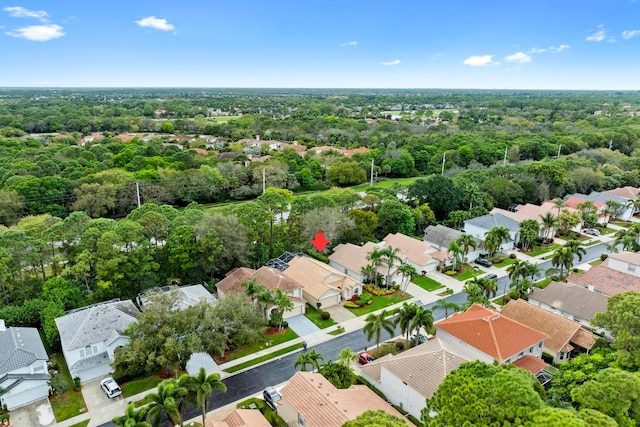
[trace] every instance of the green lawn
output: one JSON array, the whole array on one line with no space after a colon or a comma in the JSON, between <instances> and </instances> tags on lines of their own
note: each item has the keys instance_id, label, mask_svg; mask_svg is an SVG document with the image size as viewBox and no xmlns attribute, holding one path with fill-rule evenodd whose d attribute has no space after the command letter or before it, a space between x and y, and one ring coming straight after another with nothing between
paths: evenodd
<instances>
[{"instance_id":1,"label":"green lawn","mask_svg":"<svg viewBox=\"0 0 640 427\"><path fill-rule=\"evenodd\" d=\"M444 286L439 282L426 276L420 276L411 281L418 286L430 292L443 288Z\"/></svg>"},{"instance_id":2,"label":"green lawn","mask_svg":"<svg viewBox=\"0 0 640 427\"><path fill-rule=\"evenodd\" d=\"M466 280L484 273L484 271L472 266L465 264L462 270L451 276L460 281L464 281Z\"/></svg>"},{"instance_id":3,"label":"green lawn","mask_svg":"<svg viewBox=\"0 0 640 427\"><path fill-rule=\"evenodd\" d=\"M345 331L344 327L337 325L339 326L335 329L331 331L327 332L330 335L336 336L337 335L344 333Z\"/></svg>"},{"instance_id":4,"label":"green lawn","mask_svg":"<svg viewBox=\"0 0 640 427\"><path fill-rule=\"evenodd\" d=\"M501 262L499 263L494 263L495 266L499 268L504 268L518 261L518 260L516 257L515 259L508 257Z\"/></svg>"},{"instance_id":5,"label":"green lawn","mask_svg":"<svg viewBox=\"0 0 640 427\"><path fill-rule=\"evenodd\" d=\"M534 250L531 252L526 254L532 257L535 257L549 252L554 251L562 245L555 243L557 244L550 245L538 246L534 246Z\"/></svg>"},{"instance_id":6,"label":"green lawn","mask_svg":"<svg viewBox=\"0 0 640 427\"><path fill-rule=\"evenodd\" d=\"M382 188L387 188L391 187L395 182L403 186L408 186L414 183L418 179L422 177L412 177L410 178L397 178L385 179L378 182L375 182L373 187ZM349 188L355 191L364 191L368 188L370 188L370 183L368 182L357 186L349 187Z\"/></svg>"},{"instance_id":7,"label":"green lawn","mask_svg":"<svg viewBox=\"0 0 640 427\"><path fill-rule=\"evenodd\" d=\"M147 395L142 399L134 402L134 407L138 408L139 407L143 406L149 403L151 403L151 399L149 395Z\"/></svg>"},{"instance_id":8,"label":"green lawn","mask_svg":"<svg viewBox=\"0 0 640 427\"><path fill-rule=\"evenodd\" d=\"M243 369L257 364L277 357L288 353L294 351L303 347L303 343L298 343L293 345L273 352L237 365L231 367L224 370L225 372L230 373L236 372Z\"/></svg>"},{"instance_id":9,"label":"green lawn","mask_svg":"<svg viewBox=\"0 0 640 427\"><path fill-rule=\"evenodd\" d=\"M627 228L632 224L631 222L621 221L610 221L609 223L620 227Z\"/></svg>"},{"instance_id":10,"label":"green lawn","mask_svg":"<svg viewBox=\"0 0 640 427\"><path fill-rule=\"evenodd\" d=\"M292 329L288 328L283 333L263 335L265 339L248 344L233 351L226 353L222 363L237 359L259 351L299 337Z\"/></svg>"},{"instance_id":11,"label":"green lawn","mask_svg":"<svg viewBox=\"0 0 640 427\"><path fill-rule=\"evenodd\" d=\"M583 243L583 246L586 247L601 243L601 241L599 240L593 240L587 243Z\"/></svg>"},{"instance_id":12,"label":"green lawn","mask_svg":"<svg viewBox=\"0 0 640 427\"><path fill-rule=\"evenodd\" d=\"M306 304L306 309L305 316L321 329L323 329L331 326L337 324L334 320L330 318L324 321L321 317L322 312L318 310L309 304Z\"/></svg>"},{"instance_id":13,"label":"green lawn","mask_svg":"<svg viewBox=\"0 0 640 427\"><path fill-rule=\"evenodd\" d=\"M269 423L273 426L287 426L286 422L261 399L257 398L250 398L237 404L236 407L240 409L251 409L258 410L262 413Z\"/></svg>"},{"instance_id":14,"label":"green lawn","mask_svg":"<svg viewBox=\"0 0 640 427\"><path fill-rule=\"evenodd\" d=\"M596 228L600 231L601 235L605 235L614 233L619 230L615 230L615 229L608 227L604 228Z\"/></svg>"},{"instance_id":15,"label":"green lawn","mask_svg":"<svg viewBox=\"0 0 640 427\"><path fill-rule=\"evenodd\" d=\"M155 388L163 379L156 376L152 376L145 378L131 381L121 384L122 391L123 393L123 397L127 398L135 395L142 392Z\"/></svg>"},{"instance_id":16,"label":"green lawn","mask_svg":"<svg viewBox=\"0 0 640 427\"><path fill-rule=\"evenodd\" d=\"M603 261L603 260L599 258L597 259L592 261L587 264L590 264L592 266L596 266L601 264Z\"/></svg>"},{"instance_id":17,"label":"green lawn","mask_svg":"<svg viewBox=\"0 0 640 427\"><path fill-rule=\"evenodd\" d=\"M372 304L357 308L346 308L357 316L361 316L384 308L401 302L406 300L412 298L412 296L405 292L404 296L400 296L400 291L398 291L393 294L386 296L373 296L373 302Z\"/></svg>"},{"instance_id":18,"label":"green lawn","mask_svg":"<svg viewBox=\"0 0 640 427\"><path fill-rule=\"evenodd\" d=\"M535 283L535 286L542 289L546 288L551 282L553 280L550 278L545 278Z\"/></svg>"},{"instance_id":19,"label":"green lawn","mask_svg":"<svg viewBox=\"0 0 640 427\"><path fill-rule=\"evenodd\" d=\"M446 290L437 294L439 296L445 296L453 294L455 292L451 289L449 289L447 288Z\"/></svg>"},{"instance_id":20,"label":"green lawn","mask_svg":"<svg viewBox=\"0 0 640 427\"><path fill-rule=\"evenodd\" d=\"M56 420L60 422L88 411L81 392L70 389L62 395L54 395L50 400ZM62 374L69 384L69 388L74 385L63 355L58 353L50 356L52 362L56 364L58 371Z\"/></svg>"},{"instance_id":21,"label":"green lawn","mask_svg":"<svg viewBox=\"0 0 640 427\"><path fill-rule=\"evenodd\" d=\"M82 421L71 426L69 427L87 427L90 421L91 420L84 420L86 421Z\"/></svg>"}]
</instances>

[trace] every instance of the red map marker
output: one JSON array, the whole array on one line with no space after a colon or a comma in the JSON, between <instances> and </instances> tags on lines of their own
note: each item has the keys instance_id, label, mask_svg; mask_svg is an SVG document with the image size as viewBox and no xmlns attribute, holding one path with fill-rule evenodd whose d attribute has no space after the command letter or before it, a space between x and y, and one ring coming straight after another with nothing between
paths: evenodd
<instances>
[{"instance_id":1,"label":"red map marker","mask_svg":"<svg viewBox=\"0 0 640 427\"><path fill-rule=\"evenodd\" d=\"M330 241L325 238L325 236L324 232L316 232L314 240L311 240L311 242L316 249L320 252L324 249L329 242Z\"/></svg>"}]
</instances>

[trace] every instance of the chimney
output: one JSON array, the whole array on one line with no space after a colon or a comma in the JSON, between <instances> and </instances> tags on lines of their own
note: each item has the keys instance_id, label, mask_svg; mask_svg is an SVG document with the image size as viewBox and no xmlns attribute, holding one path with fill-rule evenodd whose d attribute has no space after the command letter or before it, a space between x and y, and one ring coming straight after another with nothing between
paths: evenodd
<instances>
[{"instance_id":1,"label":"chimney","mask_svg":"<svg viewBox=\"0 0 640 427\"><path fill-rule=\"evenodd\" d=\"M6 327L5 322L3 319L0 319L0 332L2 332L6 331Z\"/></svg>"}]
</instances>

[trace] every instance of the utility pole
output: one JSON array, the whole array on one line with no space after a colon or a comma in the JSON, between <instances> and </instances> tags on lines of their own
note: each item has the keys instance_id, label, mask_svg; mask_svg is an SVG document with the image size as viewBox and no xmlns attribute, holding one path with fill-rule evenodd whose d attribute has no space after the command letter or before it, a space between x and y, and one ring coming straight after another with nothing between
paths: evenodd
<instances>
[{"instance_id":1,"label":"utility pole","mask_svg":"<svg viewBox=\"0 0 640 427\"><path fill-rule=\"evenodd\" d=\"M443 152L443 156L442 165L441 175L444 175L445 164L446 158L446 152Z\"/></svg>"},{"instance_id":2,"label":"utility pole","mask_svg":"<svg viewBox=\"0 0 640 427\"><path fill-rule=\"evenodd\" d=\"M371 188L373 186L374 170L374 159L372 159L371 162L371 171L370 184Z\"/></svg>"},{"instance_id":3,"label":"utility pole","mask_svg":"<svg viewBox=\"0 0 640 427\"><path fill-rule=\"evenodd\" d=\"M505 151L503 161L503 166L506 166L507 157L507 153L508 147L505 147Z\"/></svg>"},{"instance_id":4,"label":"utility pole","mask_svg":"<svg viewBox=\"0 0 640 427\"><path fill-rule=\"evenodd\" d=\"M266 189L266 170L264 167L262 171L263 185L263 193L265 193Z\"/></svg>"},{"instance_id":5,"label":"utility pole","mask_svg":"<svg viewBox=\"0 0 640 427\"><path fill-rule=\"evenodd\" d=\"M557 158L559 158L561 153L561 149L562 145L560 144L558 149Z\"/></svg>"},{"instance_id":6,"label":"utility pole","mask_svg":"<svg viewBox=\"0 0 640 427\"><path fill-rule=\"evenodd\" d=\"M138 208L141 207L141 203L139 187L139 183L137 181L136 183L136 188L137 200L137 204Z\"/></svg>"},{"instance_id":7,"label":"utility pole","mask_svg":"<svg viewBox=\"0 0 640 427\"><path fill-rule=\"evenodd\" d=\"M609 144L609 150L612 150L612 146L613 140L611 137Z\"/></svg>"}]
</instances>

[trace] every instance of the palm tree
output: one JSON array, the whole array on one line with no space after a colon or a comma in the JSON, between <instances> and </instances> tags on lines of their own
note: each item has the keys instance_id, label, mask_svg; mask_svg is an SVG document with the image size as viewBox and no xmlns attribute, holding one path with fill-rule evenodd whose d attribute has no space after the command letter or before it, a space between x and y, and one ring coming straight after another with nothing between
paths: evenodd
<instances>
[{"instance_id":1,"label":"palm tree","mask_svg":"<svg viewBox=\"0 0 640 427\"><path fill-rule=\"evenodd\" d=\"M545 214L540 216L541 221L542 225L542 229L544 230L545 239L550 240L552 236L551 235L551 231L555 229L558 225L558 221L557 217L552 214L550 211Z\"/></svg>"},{"instance_id":2,"label":"palm tree","mask_svg":"<svg viewBox=\"0 0 640 427\"><path fill-rule=\"evenodd\" d=\"M579 240L568 240L564 246L565 247L571 248L572 253L576 255L577 255L579 261L582 261L582 255L586 255L586 251Z\"/></svg>"},{"instance_id":3,"label":"palm tree","mask_svg":"<svg viewBox=\"0 0 640 427\"><path fill-rule=\"evenodd\" d=\"M383 259L387 266L387 273L385 283L387 288L389 288L391 281L391 270L395 262L400 260L400 256L398 254L400 253L400 249L389 246L383 250Z\"/></svg>"},{"instance_id":4,"label":"palm tree","mask_svg":"<svg viewBox=\"0 0 640 427\"><path fill-rule=\"evenodd\" d=\"M241 284L241 286L245 287L245 291L244 292L250 299L253 304L255 304L255 299L256 295L261 291L262 285L257 284L256 278L253 278L253 279L246 281Z\"/></svg>"},{"instance_id":5,"label":"palm tree","mask_svg":"<svg viewBox=\"0 0 640 427\"><path fill-rule=\"evenodd\" d=\"M485 234L485 248L490 249L486 247L489 245L493 251L490 250L491 256L500 249L502 244L509 241L510 237L511 238L509 229L504 226L495 226Z\"/></svg>"},{"instance_id":6,"label":"palm tree","mask_svg":"<svg viewBox=\"0 0 640 427\"><path fill-rule=\"evenodd\" d=\"M560 269L559 274L562 278L565 267L568 271L573 265L574 253L570 247L559 247L554 253L551 260L552 267L559 267Z\"/></svg>"},{"instance_id":7,"label":"palm tree","mask_svg":"<svg viewBox=\"0 0 640 427\"><path fill-rule=\"evenodd\" d=\"M558 210L557 217L559 218L561 210L564 207L566 207L566 205L563 199L559 198L557 198L553 200L553 204Z\"/></svg>"},{"instance_id":8,"label":"palm tree","mask_svg":"<svg viewBox=\"0 0 640 427\"><path fill-rule=\"evenodd\" d=\"M382 330L386 330L389 334L393 334L394 330L394 322L386 317L390 314L387 310L384 310L377 315L372 313L368 315L365 321L366 323L362 331L366 334L368 341L375 335L376 347L376 354L378 353Z\"/></svg>"},{"instance_id":9,"label":"palm tree","mask_svg":"<svg viewBox=\"0 0 640 427\"><path fill-rule=\"evenodd\" d=\"M299 354L294 363L294 368L300 367L302 372L306 371L306 367L309 363L313 369L319 369L320 363L323 359L322 354L318 353L314 350L307 352L303 352Z\"/></svg>"},{"instance_id":10,"label":"palm tree","mask_svg":"<svg viewBox=\"0 0 640 427\"><path fill-rule=\"evenodd\" d=\"M399 309L396 309L397 316L394 322L396 326L399 326L402 334L405 335L407 340L409 339L409 334L411 327L411 323L416 314L417 309L417 305L413 303L409 303L405 302Z\"/></svg>"},{"instance_id":11,"label":"palm tree","mask_svg":"<svg viewBox=\"0 0 640 427\"><path fill-rule=\"evenodd\" d=\"M180 378L190 394L195 405L201 408L202 412L203 426L206 425L206 417L208 398L212 393L214 389L223 392L227 391L226 385L220 380L220 376L218 373L214 373L207 375L205 368L201 367L197 375L191 376L184 374Z\"/></svg>"},{"instance_id":12,"label":"palm tree","mask_svg":"<svg viewBox=\"0 0 640 427\"><path fill-rule=\"evenodd\" d=\"M285 311L291 310L295 307L288 295L283 292L278 288L273 295L272 303L276 306L276 311L278 323L278 330L282 330L283 316Z\"/></svg>"},{"instance_id":13,"label":"palm tree","mask_svg":"<svg viewBox=\"0 0 640 427\"><path fill-rule=\"evenodd\" d=\"M423 306L417 306L416 313L411 322L411 329L415 330L416 340L416 344L419 342L418 339L421 327L429 334L435 334L434 320L432 312L428 309Z\"/></svg>"},{"instance_id":14,"label":"palm tree","mask_svg":"<svg viewBox=\"0 0 640 427\"><path fill-rule=\"evenodd\" d=\"M466 211L458 210L454 210L448 214L448 219L447 221L450 226L455 229L460 229L466 219L467 221L470 217L470 213Z\"/></svg>"},{"instance_id":15,"label":"palm tree","mask_svg":"<svg viewBox=\"0 0 640 427\"><path fill-rule=\"evenodd\" d=\"M638 199L633 199L628 201L626 205L627 208L633 208L633 214L634 214L639 211L640 211L640 198L636 198Z\"/></svg>"},{"instance_id":16,"label":"palm tree","mask_svg":"<svg viewBox=\"0 0 640 427\"><path fill-rule=\"evenodd\" d=\"M468 183L464 191L464 195L465 199L469 204L469 210L473 209L473 205L479 203L482 199L482 193L479 188L477 184L473 183Z\"/></svg>"},{"instance_id":17,"label":"palm tree","mask_svg":"<svg viewBox=\"0 0 640 427\"><path fill-rule=\"evenodd\" d=\"M125 415L120 417L113 418L112 423L119 427L151 427L151 423L146 419L148 409L145 405L136 411L134 403L129 403L125 410Z\"/></svg>"},{"instance_id":18,"label":"palm tree","mask_svg":"<svg viewBox=\"0 0 640 427\"><path fill-rule=\"evenodd\" d=\"M417 270L412 265L407 263L408 264L403 264L398 268L398 272L400 273L402 278L400 287L401 291L401 295L403 295L410 281L414 279L418 276Z\"/></svg>"},{"instance_id":19,"label":"palm tree","mask_svg":"<svg viewBox=\"0 0 640 427\"><path fill-rule=\"evenodd\" d=\"M533 287L533 283L526 278L519 278L515 280L510 284L510 289L514 290L518 298L522 299L526 299L529 292Z\"/></svg>"},{"instance_id":20,"label":"palm tree","mask_svg":"<svg viewBox=\"0 0 640 427\"><path fill-rule=\"evenodd\" d=\"M373 280L374 275L376 271L369 263L361 268L361 275L364 276L364 282L367 283L371 283Z\"/></svg>"},{"instance_id":21,"label":"palm tree","mask_svg":"<svg viewBox=\"0 0 640 427\"><path fill-rule=\"evenodd\" d=\"M540 276L540 274L542 270L539 265L535 263L531 263L527 262L524 267L524 271L527 273L524 275L530 277L530 281L535 281L536 276Z\"/></svg>"},{"instance_id":22,"label":"palm tree","mask_svg":"<svg viewBox=\"0 0 640 427\"><path fill-rule=\"evenodd\" d=\"M508 276L512 281L519 277L521 275L525 272L525 267L527 263L523 261L516 259L513 263L508 266L507 271L509 273Z\"/></svg>"},{"instance_id":23,"label":"palm tree","mask_svg":"<svg viewBox=\"0 0 640 427\"><path fill-rule=\"evenodd\" d=\"M605 203L606 206L605 211L608 215L608 219L615 218L617 214L623 206L623 204L619 202L612 200L607 200Z\"/></svg>"},{"instance_id":24,"label":"palm tree","mask_svg":"<svg viewBox=\"0 0 640 427\"><path fill-rule=\"evenodd\" d=\"M467 293L467 300L461 308L465 309L475 303L483 305L489 305L489 300L484 294L483 288L477 279L475 278L466 282L463 287L463 292Z\"/></svg>"},{"instance_id":25,"label":"palm tree","mask_svg":"<svg viewBox=\"0 0 640 427\"><path fill-rule=\"evenodd\" d=\"M370 261L371 271L372 276L369 280L376 284L375 277L377 272L377 268L382 262L384 254L384 249L376 246L366 255L366 260Z\"/></svg>"},{"instance_id":26,"label":"palm tree","mask_svg":"<svg viewBox=\"0 0 640 427\"><path fill-rule=\"evenodd\" d=\"M263 285L259 285L259 290L255 298L259 305L262 313L267 318L267 309L269 304L273 303L273 295L270 290L266 289Z\"/></svg>"},{"instance_id":27,"label":"palm tree","mask_svg":"<svg viewBox=\"0 0 640 427\"><path fill-rule=\"evenodd\" d=\"M462 269L464 256L463 255L463 248L455 241L451 241L448 247L448 253L452 254L454 258L454 270L459 271Z\"/></svg>"},{"instance_id":28,"label":"palm tree","mask_svg":"<svg viewBox=\"0 0 640 427\"><path fill-rule=\"evenodd\" d=\"M455 303L444 298L439 300L434 304L433 308L436 309L440 309L444 310L445 314L445 319L448 318L449 309L450 311L451 309L454 313L460 310L460 306Z\"/></svg>"},{"instance_id":29,"label":"palm tree","mask_svg":"<svg viewBox=\"0 0 640 427\"><path fill-rule=\"evenodd\" d=\"M498 285L496 280L485 277L480 279L479 280L480 284L482 288L484 294L487 298L491 298L496 296L498 289Z\"/></svg>"},{"instance_id":30,"label":"palm tree","mask_svg":"<svg viewBox=\"0 0 640 427\"><path fill-rule=\"evenodd\" d=\"M520 223L519 232L519 238L521 247L523 251L525 251L532 246L539 234L540 228L538 221L531 219L524 220Z\"/></svg>"},{"instance_id":31,"label":"palm tree","mask_svg":"<svg viewBox=\"0 0 640 427\"><path fill-rule=\"evenodd\" d=\"M150 402L148 408L147 418L154 427L158 427L165 415L170 426L182 425L182 416L180 410L182 401L188 392L186 388L179 386L175 380L165 380L159 383L157 388L157 392L146 395Z\"/></svg>"},{"instance_id":32,"label":"palm tree","mask_svg":"<svg viewBox=\"0 0 640 427\"><path fill-rule=\"evenodd\" d=\"M472 235L468 234L462 234L455 242L462 247L463 255L463 262L467 262L467 256L471 248L474 250L476 249L478 245L476 239Z\"/></svg>"},{"instance_id":33,"label":"palm tree","mask_svg":"<svg viewBox=\"0 0 640 427\"><path fill-rule=\"evenodd\" d=\"M350 364L354 362L358 359L358 355L354 352L352 351L350 347L346 347L348 348L343 348L338 355L338 363L342 364L346 366L350 366Z\"/></svg>"},{"instance_id":34,"label":"palm tree","mask_svg":"<svg viewBox=\"0 0 640 427\"><path fill-rule=\"evenodd\" d=\"M319 368L319 372L332 384L337 388L342 389L349 388L353 383L355 379L355 375L351 366L338 363L329 360Z\"/></svg>"}]
</instances>

